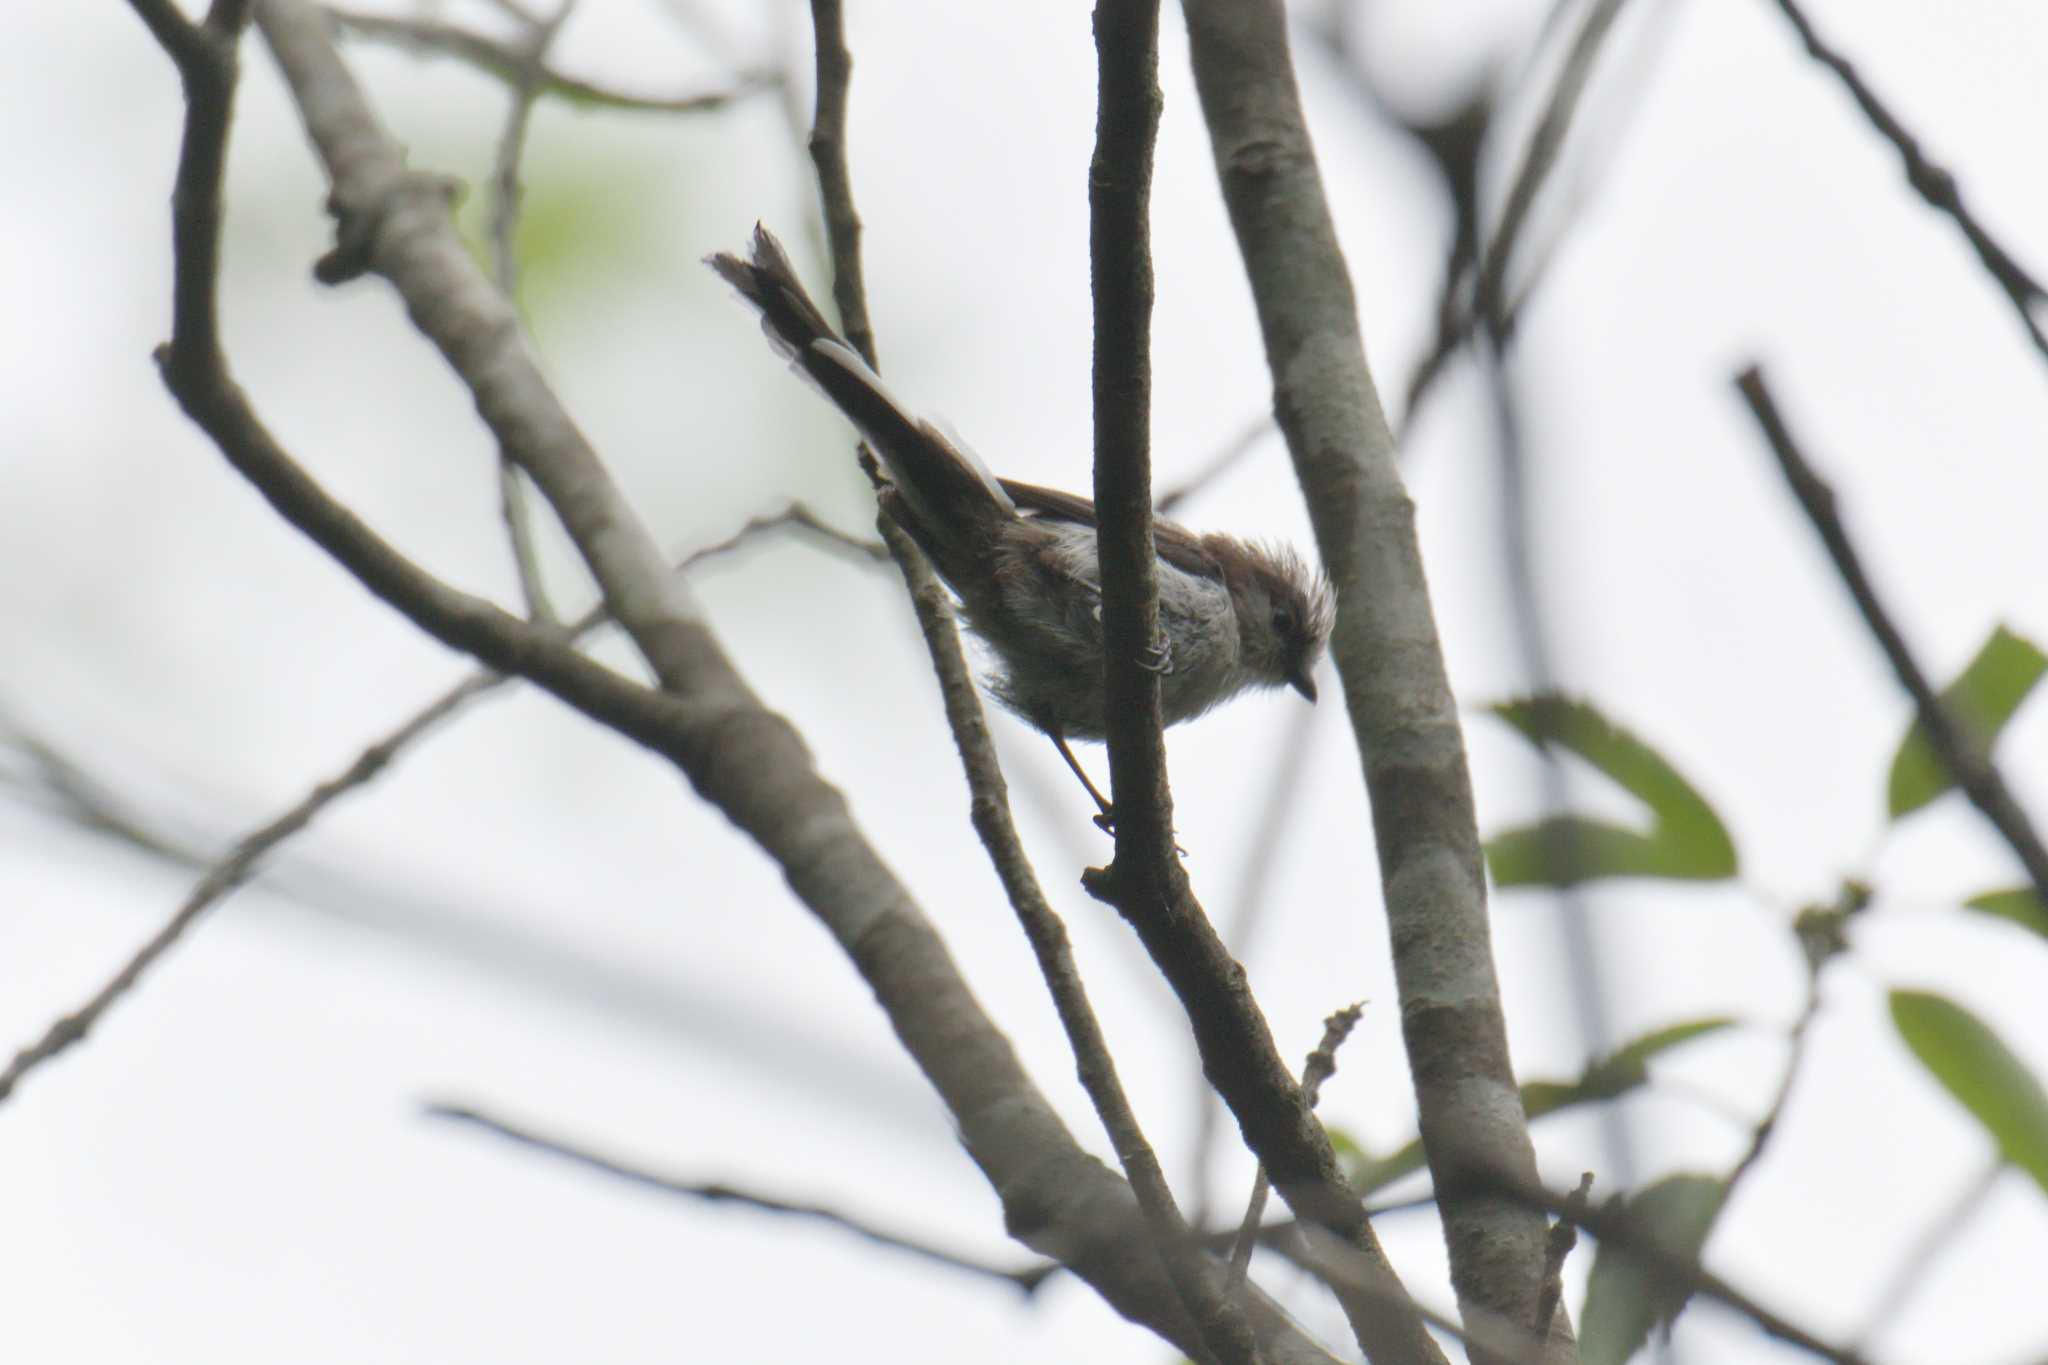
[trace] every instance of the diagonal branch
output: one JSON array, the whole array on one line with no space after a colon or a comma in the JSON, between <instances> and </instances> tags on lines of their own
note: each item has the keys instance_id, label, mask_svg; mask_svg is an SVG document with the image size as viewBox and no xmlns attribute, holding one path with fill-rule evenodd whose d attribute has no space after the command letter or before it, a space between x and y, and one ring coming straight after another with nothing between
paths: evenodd
<instances>
[{"instance_id":1,"label":"diagonal branch","mask_svg":"<svg viewBox=\"0 0 2048 1365\"><path fill-rule=\"evenodd\" d=\"M1752 364L1740 372L1734 382L1766 437L1789 486L1818 533L1865 622L1915 706L1930 743L1973 806L1992 824L2023 866L2043 904L2048 904L2048 851L1982 743L1964 729L1939 698L1875 590L1835 508L1835 492L1809 465L1777 408L1760 367Z\"/></svg>"},{"instance_id":2,"label":"diagonal branch","mask_svg":"<svg viewBox=\"0 0 2048 1365\"><path fill-rule=\"evenodd\" d=\"M69 814L80 823L182 865L205 867L202 877L163 925L88 999L52 1022L40 1037L23 1047L0 1075L0 1103L5 1101L28 1073L84 1039L113 1005L125 996L171 947L178 943L204 913L249 880L274 850L312 824L330 805L373 781L406 749L477 698L510 680L505 674L484 669L469 676L415 712L383 738L366 747L341 773L316 785L294 806L241 837L223 858L215 859L178 845L122 814L66 757L33 736L17 732L12 741L31 755ZM684 561L686 567L727 552L759 532L785 526L800 526L848 553L870 558L871 545L842 536L798 503L778 514L754 518L729 538L697 550ZM599 607L568 628L565 637L576 640L608 619Z\"/></svg>"},{"instance_id":3,"label":"diagonal branch","mask_svg":"<svg viewBox=\"0 0 2048 1365\"><path fill-rule=\"evenodd\" d=\"M1012 1271L902 1235L820 1205L794 1202L753 1193L724 1183L687 1181L658 1173L534 1131L460 1104L437 1102L425 1106L426 1117L467 1124L505 1140L621 1180L669 1194L821 1222L875 1245L955 1270L1003 1283L1030 1296L1061 1267L1051 1262Z\"/></svg>"},{"instance_id":4,"label":"diagonal branch","mask_svg":"<svg viewBox=\"0 0 2048 1365\"><path fill-rule=\"evenodd\" d=\"M1871 125L1895 148L1902 160L1908 183L1932 207L1949 216L1963 233L1985 269L2009 299L2035 348L2048 358L2048 340L2035 311L2048 296L2039 282L2007 252L1968 208L1953 173L1928 158L1917 140L1861 77L1853 65L1823 41L1795 0L1777 0L1778 6L1794 28L1809 54L1836 75Z\"/></svg>"},{"instance_id":5,"label":"diagonal branch","mask_svg":"<svg viewBox=\"0 0 2048 1365\"><path fill-rule=\"evenodd\" d=\"M527 358L510 312L449 235L443 187L407 173L336 58L318 17L300 0L261 0L260 19L333 173L341 243L322 265L325 279L345 280L372 268L393 278L420 325L473 390L485 420L546 493L601 580L609 605L662 676L665 693L634 685L489 602L455 591L414 566L317 485L290 458L256 416L224 367L211 295L219 249L221 163L236 79L230 44L189 78L188 122L174 215L176 327L160 358L167 384L188 414L279 513L426 632L502 671L516 672L673 761L693 785L781 865L793 889L852 960L959 1126L965 1146L1004 1201L1007 1223L1021 1240L1070 1266L1120 1311L1178 1341L1193 1340L1187 1319L1159 1273L1128 1186L1079 1149L971 995L931 926L853 824L842 796L819 777L794 729L755 701L680 588L647 573L646 537ZM1325 1362L1330 1358L1261 1295L1245 1304L1273 1362Z\"/></svg>"}]
</instances>

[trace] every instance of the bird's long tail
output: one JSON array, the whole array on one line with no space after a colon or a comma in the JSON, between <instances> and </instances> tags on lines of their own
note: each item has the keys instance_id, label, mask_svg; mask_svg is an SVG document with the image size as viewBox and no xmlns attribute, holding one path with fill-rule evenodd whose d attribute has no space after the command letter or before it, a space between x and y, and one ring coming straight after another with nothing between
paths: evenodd
<instances>
[{"instance_id":1,"label":"bird's long tail","mask_svg":"<svg viewBox=\"0 0 2048 1365\"><path fill-rule=\"evenodd\" d=\"M954 556L941 552L939 542L954 550L978 543L1001 522L1018 516L1015 507L996 479L973 453L926 422L912 417L888 391L876 373L833 329L806 293L779 241L757 224L749 260L722 252L705 262L761 313L763 329L772 343L854 424L882 460L912 515L907 527L944 566Z\"/></svg>"}]
</instances>

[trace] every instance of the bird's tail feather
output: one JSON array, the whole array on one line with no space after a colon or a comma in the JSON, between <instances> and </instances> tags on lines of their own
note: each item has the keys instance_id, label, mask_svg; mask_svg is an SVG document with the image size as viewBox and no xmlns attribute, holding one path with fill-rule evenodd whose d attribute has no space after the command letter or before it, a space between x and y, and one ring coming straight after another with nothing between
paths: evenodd
<instances>
[{"instance_id":1,"label":"bird's tail feather","mask_svg":"<svg viewBox=\"0 0 2048 1365\"><path fill-rule=\"evenodd\" d=\"M757 224L749 261L725 252L710 256L706 263L759 311L769 341L851 421L880 457L918 523L909 527L931 551L933 541L977 536L994 522L1016 517L1016 508L997 480L970 450L904 410L871 367L835 332L804 289L778 240Z\"/></svg>"}]
</instances>

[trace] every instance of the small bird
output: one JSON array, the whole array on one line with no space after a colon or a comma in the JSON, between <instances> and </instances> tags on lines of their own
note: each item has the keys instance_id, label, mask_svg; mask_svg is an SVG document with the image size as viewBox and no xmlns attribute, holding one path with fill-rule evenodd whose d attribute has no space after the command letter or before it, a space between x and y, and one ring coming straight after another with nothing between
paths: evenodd
<instances>
[{"instance_id":1,"label":"small bird","mask_svg":"<svg viewBox=\"0 0 2048 1365\"><path fill-rule=\"evenodd\" d=\"M1101 809L1097 822L1110 829L1114 811L1073 756L1068 739L1104 739L1104 655L1095 507L1089 498L997 477L962 443L905 411L861 357L836 334L804 290L778 240L757 225L749 261L721 252L705 262L760 312L766 336L858 429L891 477L880 498L886 511L926 553L962 605L968 624L990 646L996 665L986 684L1002 704L1051 738ZM1145 663L1159 674L1162 718L1170 726L1196 717L1249 689L1290 686L1312 703L1317 699L1313 673L1333 625L1331 587L1290 548L1195 531L1155 520L1160 636Z\"/></svg>"}]
</instances>

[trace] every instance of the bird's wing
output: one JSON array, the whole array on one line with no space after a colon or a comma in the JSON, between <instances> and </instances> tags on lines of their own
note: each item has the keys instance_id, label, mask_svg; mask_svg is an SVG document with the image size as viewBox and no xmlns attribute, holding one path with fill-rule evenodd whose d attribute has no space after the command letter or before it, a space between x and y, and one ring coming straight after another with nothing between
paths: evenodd
<instances>
[{"instance_id":1,"label":"bird's wing","mask_svg":"<svg viewBox=\"0 0 2048 1365\"><path fill-rule=\"evenodd\" d=\"M1020 511L1040 517L1090 527L1098 525L1094 503L1076 494L1004 478L998 481ZM1203 547L1198 535L1172 522L1154 519L1154 539L1161 558L1174 567L1189 573L1211 578L1222 578L1221 566Z\"/></svg>"}]
</instances>

